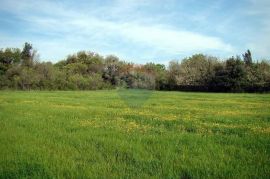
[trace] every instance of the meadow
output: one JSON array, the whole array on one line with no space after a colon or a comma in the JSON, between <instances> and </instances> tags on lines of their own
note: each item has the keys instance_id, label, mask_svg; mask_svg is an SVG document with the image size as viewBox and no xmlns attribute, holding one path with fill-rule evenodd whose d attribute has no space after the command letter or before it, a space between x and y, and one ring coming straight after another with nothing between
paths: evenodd
<instances>
[{"instance_id":1,"label":"meadow","mask_svg":"<svg viewBox=\"0 0 270 179\"><path fill-rule=\"evenodd\" d=\"M270 178L270 94L247 94L172 92L120 91L115 90L103 91L0 91L0 178Z\"/></svg>"}]
</instances>

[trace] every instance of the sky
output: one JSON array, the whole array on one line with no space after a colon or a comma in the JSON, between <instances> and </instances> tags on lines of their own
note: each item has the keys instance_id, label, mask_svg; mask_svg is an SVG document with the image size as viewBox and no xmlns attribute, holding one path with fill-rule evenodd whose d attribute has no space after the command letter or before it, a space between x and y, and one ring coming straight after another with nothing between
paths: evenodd
<instances>
[{"instance_id":1,"label":"sky","mask_svg":"<svg viewBox=\"0 0 270 179\"><path fill-rule=\"evenodd\" d=\"M41 60L56 62L65 58L70 54L83 50L96 52L104 56L112 54L117 56L124 60L139 63L153 62L166 64L171 60L179 60L197 53L216 56L220 58L227 58L239 54L243 54L247 49L251 49L254 59L270 59L270 0L147 0L67 0L63 1L57 0L0 0L0 48L13 47L23 48L24 42L30 42L38 52Z\"/></svg>"}]
</instances>

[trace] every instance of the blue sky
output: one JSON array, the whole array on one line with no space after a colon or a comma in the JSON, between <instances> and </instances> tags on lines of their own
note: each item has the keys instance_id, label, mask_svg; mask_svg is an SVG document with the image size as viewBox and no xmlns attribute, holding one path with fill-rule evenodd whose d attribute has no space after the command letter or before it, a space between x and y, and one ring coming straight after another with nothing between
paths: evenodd
<instances>
[{"instance_id":1,"label":"blue sky","mask_svg":"<svg viewBox=\"0 0 270 179\"><path fill-rule=\"evenodd\" d=\"M41 60L51 61L55 62L64 58L69 54L82 50L93 51L105 55L113 54L119 56L121 59L138 63L153 62L166 64L171 59L181 59L196 53L203 53L223 58L242 53L248 49L252 51L255 59L270 58L270 0L264 0L175 0L80 0L74 1L68 0L64 1L50 0L0 0L0 48L11 47L21 47L25 41L30 42L38 50Z\"/></svg>"}]
</instances>

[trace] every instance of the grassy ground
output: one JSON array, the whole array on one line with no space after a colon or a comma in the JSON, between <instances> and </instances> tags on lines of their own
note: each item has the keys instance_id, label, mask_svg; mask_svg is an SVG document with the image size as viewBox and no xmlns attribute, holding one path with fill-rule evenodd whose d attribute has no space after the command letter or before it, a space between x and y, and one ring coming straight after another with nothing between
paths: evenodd
<instances>
[{"instance_id":1,"label":"grassy ground","mask_svg":"<svg viewBox=\"0 0 270 179\"><path fill-rule=\"evenodd\" d=\"M255 178L270 178L270 94L225 94L203 93L164 92L156 92L150 93L141 98L136 98L141 92L129 92L120 94L116 91L68 92L18 92L0 91L0 178L118 178Z\"/></svg>"}]
</instances>

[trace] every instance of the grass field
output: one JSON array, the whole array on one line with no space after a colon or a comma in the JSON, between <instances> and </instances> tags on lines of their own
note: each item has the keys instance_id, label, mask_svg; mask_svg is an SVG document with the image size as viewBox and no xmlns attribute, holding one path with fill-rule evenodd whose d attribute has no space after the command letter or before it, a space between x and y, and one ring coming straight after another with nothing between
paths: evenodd
<instances>
[{"instance_id":1,"label":"grass field","mask_svg":"<svg viewBox=\"0 0 270 179\"><path fill-rule=\"evenodd\" d=\"M114 91L58 92L22 92L0 91L0 178L118 178L270 178L270 94L224 94L202 93L166 92L154 92L137 99L144 92L128 92L124 94Z\"/></svg>"}]
</instances>

